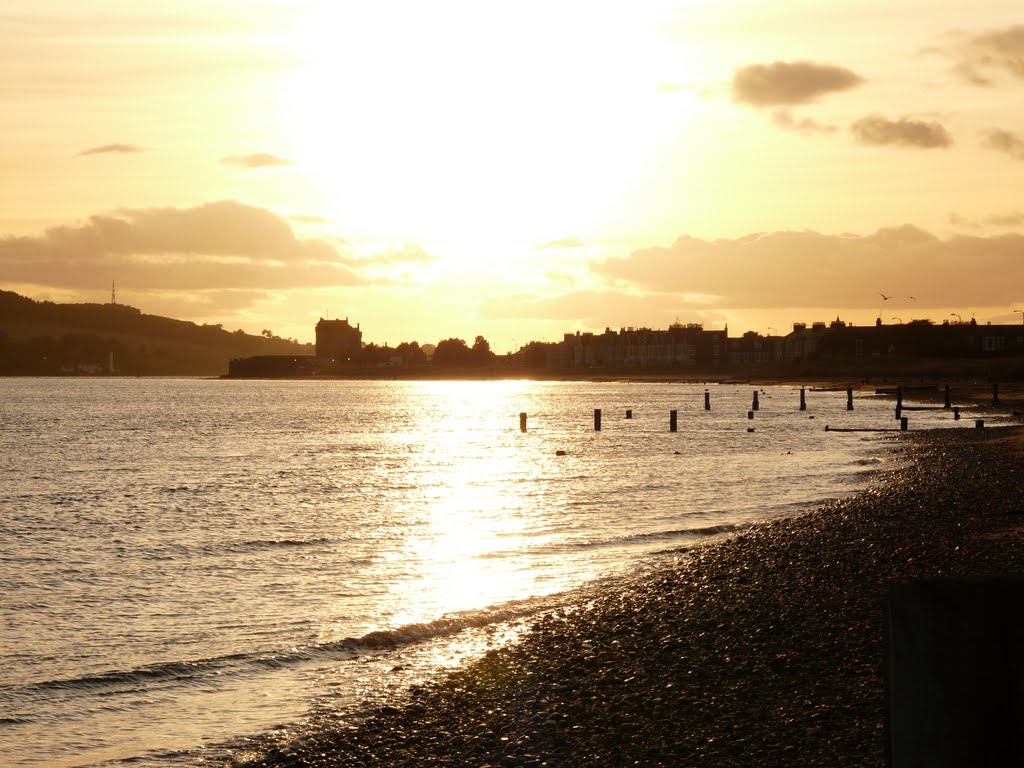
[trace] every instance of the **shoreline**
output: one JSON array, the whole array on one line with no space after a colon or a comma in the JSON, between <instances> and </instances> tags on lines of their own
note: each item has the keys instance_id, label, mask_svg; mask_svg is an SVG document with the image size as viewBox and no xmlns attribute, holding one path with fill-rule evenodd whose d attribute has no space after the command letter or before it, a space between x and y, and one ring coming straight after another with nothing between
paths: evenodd
<instances>
[{"instance_id":1,"label":"shoreline","mask_svg":"<svg viewBox=\"0 0 1024 768\"><path fill-rule=\"evenodd\" d=\"M796 516L769 520L723 541L680 552L678 558L593 599L541 616L517 643L488 653L437 683L413 689L405 702L383 707L363 722L321 730L292 743L278 745L258 759L239 754L227 765L299 767L395 766L786 765L886 765L884 603L892 582L931 577L969 578L1024 574L1022 480L1024 428L911 432L897 438L902 464L865 492Z\"/></svg>"}]
</instances>

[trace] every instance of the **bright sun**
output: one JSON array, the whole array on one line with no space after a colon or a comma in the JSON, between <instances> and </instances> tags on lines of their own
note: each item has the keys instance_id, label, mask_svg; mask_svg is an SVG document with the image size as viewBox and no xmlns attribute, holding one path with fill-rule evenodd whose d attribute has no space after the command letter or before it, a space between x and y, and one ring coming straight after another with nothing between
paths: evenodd
<instances>
[{"instance_id":1,"label":"bright sun","mask_svg":"<svg viewBox=\"0 0 1024 768\"><path fill-rule=\"evenodd\" d=\"M305 65L295 71L285 94L290 149L326 214L368 233L386 232L397 239L444 243L455 247L499 241L533 243L592 226L628 190L637 171L654 161L668 132L679 129L678 111L670 113L656 88L660 63L641 27L650 20L635 12L603 12L588 4L519 3L506 6L463 2L350 4L330 2L311 7L294 39Z\"/></svg>"}]
</instances>

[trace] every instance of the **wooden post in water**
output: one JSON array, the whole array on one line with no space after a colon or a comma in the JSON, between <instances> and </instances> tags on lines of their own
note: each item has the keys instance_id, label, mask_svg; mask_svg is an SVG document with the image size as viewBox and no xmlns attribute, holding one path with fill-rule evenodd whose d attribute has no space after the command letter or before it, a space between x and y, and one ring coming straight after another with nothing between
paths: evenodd
<instances>
[{"instance_id":1,"label":"wooden post in water","mask_svg":"<svg viewBox=\"0 0 1024 768\"><path fill-rule=\"evenodd\" d=\"M889 764L892 768L982 766L1018 766L1024 764L1024 742L1020 737L1024 706L1021 696L1024 640L1024 585L1017 579L954 580L931 579L894 583L890 588L887 617L887 679Z\"/></svg>"},{"instance_id":2,"label":"wooden post in water","mask_svg":"<svg viewBox=\"0 0 1024 768\"><path fill-rule=\"evenodd\" d=\"M999 406L999 387L998 382L993 382L992 389L992 406Z\"/></svg>"},{"instance_id":3,"label":"wooden post in water","mask_svg":"<svg viewBox=\"0 0 1024 768\"><path fill-rule=\"evenodd\" d=\"M903 395L902 385L898 385L896 389L897 404L897 408L902 409L902 405Z\"/></svg>"},{"instance_id":4,"label":"wooden post in water","mask_svg":"<svg viewBox=\"0 0 1024 768\"><path fill-rule=\"evenodd\" d=\"M975 425L977 429L981 429L984 428L984 420L982 419L976 419L975 421Z\"/></svg>"},{"instance_id":5,"label":"wooden post in water","mask_svg":"<svg viewBox=\"0 0 1024 768\"><path fill-rule=\"evenodd\" d=\"M670 419L669 426L670 432L677 432L677 414L678 414L677 410L670 410Z\"/></svg>"},{"instance_id":6,"label":"wooden post in water","mask_svg":"<svg viewBox=\"0 0 1024 768\"><path fill-rule=\"evenodd\" d=\"M524 433L527 432L527 413L522 411L519 415L520 431Z\"/></svg>"},{"instance_id":7,"label":"wooden post in water","mask_svg":"<svg viewBox=\"0 0 1024 768\"><path fill-rule=\"evenodd\" d=\"M754 412L755 411L752 410L748 411L747 418L749 419L753 419L754 417Z\"/></svg>"},{"instance_id":8,"label":"wooden post in water","mask_svg":"<svg viewBox=\"0 0 1024 768\"><path fill-rule=\"evenodd\" d=\"M625 413L625 418L630 421L633 417L633 413L631 409L627 409Z\"/></svg>"},{"instance_id":9,"label":"wooden post in water","mask_svg":"<svg viewBox=\"0 0 1024 768\"><path fill-rule=\"evenodd\" d=\"M954 420L960 420L961 416L960 409L959 407L955 407L953 408Z\"/></svg>"},{"instance_id":10,"label":"wooden post in water","mask_svg":"<svg viewBox=\"0 0 1024 768\"><path fill-rule=\"evenodd\" d=\"M898 404L895 410L895 417L897 420L901 419L902 415L902 407Z\"/></svg>"},{"instance_id":11,"label":"wooden post in water","mask_svg":"<svg viewBox=\"0 0 1024 768\"><path fill-rule=\"evenodd\" d=\"M944 409L951 409L951 389L948 383L944 387Z\"/></svg>"},{"instance_id":12,"label":"wooden post in water","mask_svg":"<svg viewBox=\"0 0 1024 768\"><path fill-rule=\"evenodd\" d=\"M847 390L847 401L846 410L851 411L854 409L853 402L853 390L852 385L848 385Z\"/></svg>"},{"instance_id":13,"label":"wooden post in water","mask_svg":"<svg viewBox=\"0 0 1024 768\"><path fill-rule=\"evenodd\" d=\"M594 409L594 431L601 431L601 410L601 408Z\"/></svg>"},{"instance_id":14,"label":"wooden post in water","mask_svg":"<svg viewBox=\"0 0 1024 768\"><path fill-rule=\"evenodd\" d=\"M805 388L801 386L800 391L800 408L799 406L800 411L806 411L806 397Z\"/></svg>"},{"instance_id":15,"label":"wooden post in water","mask_svg":"<svg viewBox=\"0 0 1024 768\"><path fill-rule=\"evenodd\" d=\"M908 417L900 417L900 427L901 431L908 431Z\"/></svg>"},{"instance_id":16,"label":"wooden post in water","mask_svg":"<svg viewBox=\"0 0 1024 768\"><path fill-rule=\"evenodd\" d=\"M754 390L753 394L752 405L752 410L755 411L759 410L759 394L757 390Z\"/></svg>"},{"instance_id":17,"label":"wooden post in water","mask_svg":"<svg viewBox=\"0 0 1024 768\"><path fill-rule=\"evenodd\" d=\"M704 394L704 410L711 410L711 405L710 394L709 390L705 389Z\"/></svg>"}]
</instances>

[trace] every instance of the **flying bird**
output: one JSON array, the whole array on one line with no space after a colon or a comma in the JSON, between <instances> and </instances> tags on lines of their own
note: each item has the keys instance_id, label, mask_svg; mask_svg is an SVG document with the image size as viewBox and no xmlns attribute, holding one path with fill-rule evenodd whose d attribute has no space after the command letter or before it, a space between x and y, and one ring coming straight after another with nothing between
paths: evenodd
<instances>
[{"instance_id":1,"label":"flying bird","mask_svg":"<svg viewBox=\"0 0 1024 768\"><path fill-rule=\"evenodd\" d=\"M916 302L918 300L913 296L908 296L905 298L907 298Z\"/></svg>"},{"instance_id":2,"label":"flying bird","mask_svg":"<svg viewBox=\"0 0 1024 768\"><path fill-rule=\"evenodd\" d=\"M879 293L879 294L883 299L884 300L889 300L890 297L885 295L884 293Z\"/></svg>"}]
</instances>

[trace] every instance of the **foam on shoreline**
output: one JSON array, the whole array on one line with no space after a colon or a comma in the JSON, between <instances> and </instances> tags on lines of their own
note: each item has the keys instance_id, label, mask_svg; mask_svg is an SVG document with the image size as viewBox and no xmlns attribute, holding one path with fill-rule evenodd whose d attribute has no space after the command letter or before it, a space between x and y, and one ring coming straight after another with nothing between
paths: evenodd
<instances>
[{"instance_id":1,"label":"foam on shoreline","mask_svg":"<svg viewBox=\"0 0 1024 768\"><path fill-rule=\"evenodd\" d=\"M1024 430L1013 427L996 430L941 430L901 435L906 461L870 490L801 515L767 521L718 543L701 546L584 601L541 616L521 640L462 667L441 682L413 690L409 703L385 707L362 723L320 732L276 747L255 760L233 762L255 766L459 766L792 765L885 765L884 603L890 583L917 578L1017 575L1024 572L1023 523Z\"/></svg>"}]
</instances>

